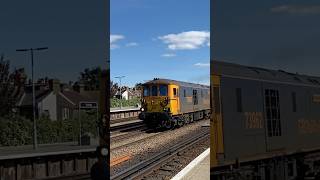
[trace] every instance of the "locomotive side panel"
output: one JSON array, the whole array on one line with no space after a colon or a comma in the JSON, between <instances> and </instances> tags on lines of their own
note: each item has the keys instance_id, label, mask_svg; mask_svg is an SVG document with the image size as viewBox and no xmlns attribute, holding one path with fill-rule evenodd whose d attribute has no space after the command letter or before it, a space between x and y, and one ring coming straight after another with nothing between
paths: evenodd
<instances>
[{"instance_id":1,"label":"locomotive side panel","mask_svg":"<svg viewBox=\"0 0 320 180\"><path fill-rule=\"evenodd\" d=\"M210 96L209 92L210 92L208 88L202 88L200 91L200 97L199 101L201 105L201 109L203 110L211 108L210 107Z\"/></svg>"},{"instance_id":2,"label":"locomotive side panel","mask_svg":"<svg viewBox=\"0 0 320 180\"><path fill-rule=\"evenodd\" d=\"M266 148L265 145L265 130L263 114L263 104L261 90L262 86L261 82L222 77L221 80L221 99L222 109L223 131L224 137L225 159L227 161L233 161L237 158L241 158L248 157L253 155L265 153Z\"/></svg>"},{"instance_id":3,"label":"locomotive side panel","mask_svg":"<svg viewBox=\"0 0 320 180\"><path fill-rule=\"evenodd\" d=\"M271 155L276 152L289 153L293 153L302 150L315 149L320 148L320 119L320 101L317 96L320 95L320 89L312 87L290 85L249 80L221 77L221 90L222 112L225 155L225 161L233 161L237 158L244 160L246 158L251 157L256 158Z\"/></svg>"},{"instance_id":4,"label":"locomotive side panel","mask_svg":"<svg viewBox=\"0 0 320 180\"><path fill-rule=\"evenodd\" d=\"M180 86L180 107L181 113L184 113L193 112L193 97L192 95L193 89L192 87L184 86Z\"/></svg>"},{"instance_id":5,"label":"locomotive side panel","mask_svg":"<svg viewBox=\"0 0 320 180\"><path fill-rule=\"evenodd\" d=\"M195 112L196 111L206 110L210 109L209 88L202 88L186 86L180 86L180 101L181 113Z\"/></svg>"},{"instance_id":6,"label":"locomotive side panel","mask_svg":"<svg viewBox=\"0 0 320 180\"><path fill-rule=\"evenodd\" d=\"M320 144L319 140L320 136L319 129L320 131L320 126L317 120L320 115L319 108L320 108L319 104L312 102L312 98L314 94L319 94L319 89L317 88L298 85L278 84L264 83L263 87L264 93L268 90L275 90L279 92L279 113L280 117L278 126L277 120L274 115L271 115L272 119L268 127L268 116L266 104L264 104L265 116L267 147L267 152L278 151L286 153L292 153L313 148L319 148ZM266 93L264 95L264 101L266 101ZM274 121L277 125L274 126ZM277 112L270 112L274 114Z\"/></svg>"},{"instance_id":7,"label":"locomotive side panel","mask_svg":"<svg viewBox=\"0 0 320 180\"><path fill-rule=\"evenodd\" d=\"M301 100L304 105L303 107L300 107L302 111L302 115L298 117L295 123L296 129L296 133L295 133L299 143L297 147L304 149L320 148L320 140L319 142L320 136L320 102L318 98L320 94L320 89L318 88L304 88L304 90L302 96L302 98L299 102L299 98L297 101L298 106L297 109L298 113L300 111L299 106ZM300 93L297 95L301 97Z\"/></svg>"}]
</instances>

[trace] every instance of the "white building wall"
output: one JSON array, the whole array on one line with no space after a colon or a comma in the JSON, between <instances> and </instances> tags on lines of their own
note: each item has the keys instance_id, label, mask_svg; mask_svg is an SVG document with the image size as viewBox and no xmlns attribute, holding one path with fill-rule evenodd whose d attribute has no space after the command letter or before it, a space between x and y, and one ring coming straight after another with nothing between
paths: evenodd
<instances>
[{"instance_id":1,"label":"white building wall","mask_svg":"<svg viewBox=\"0 0 320 180\"><path fill-rule=\"evenodd\" d=\"M53 93L55 92L52 92L40 102L38 103L39 115L44 114L47 110L49 113L49 118L52 120L57 120L57 99L56 94Z\"/></svg>"},{"instance_id":2,"label":"white building wall","mask_svg":"<svg viewBox=\"0 0 320 180\"><path fill-rule=\"evenodd\" d=\"M128 98L129 94L127 90L126 91L122 93L122 99L128 100L129 96Z\"/></svg>"}]
</instances>

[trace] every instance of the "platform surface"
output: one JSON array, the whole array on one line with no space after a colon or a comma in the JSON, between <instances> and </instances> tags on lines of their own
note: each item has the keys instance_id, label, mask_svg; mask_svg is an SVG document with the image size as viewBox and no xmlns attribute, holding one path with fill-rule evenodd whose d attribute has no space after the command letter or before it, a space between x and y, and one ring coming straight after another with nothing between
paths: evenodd
<instances>
[{"instance_id":1,"label":"platform surface","mask_svg":"<svg viewBox=\"0 0 320 180\"><path fill-rule=\"evenodd\" d=\"M110 108L110 113L113 113L127 111L136 111L140 110L140 107L130 106L132 107L126 107L118 108L120 107L114 108Z\"/></svg>"},{"instance_id":2,"label":"platform surface","mask_svg":"<svg viewBox=\"0 0 320 180\"><path fill-rule=\"evenodd\" d=\"M128 124L136 123L141 122L143 122L143 120L137 119L133 119L135 120L130 120L122 122L110 124L110 127L120 126Z\"/></svg>"},{"instance_id":3,"label":"platform surface","mask_svg":"<svg viewBox=\"0 0 320 180\"><path fill-rule=\"evenodd\" d=\"M210 148L209 148L201 154L191 162L181 171L175 176L170 180L209 180L210 178Z\"/></svg>"},{"instance_id":4,"label":"platform surface","mask_svg":"<svg viewBox=\"0 0 320 180\"><path fill-rule=\"evenodd\" d=\"M77 145L74 141L69 143L51 144L42 145L40 144L37 150L34 150L32 145L20 146L10 146L0 147L0 160L3 160L21 158L34 157L39 156L50 155L67 154L71 153L90 152L94 152L98 144L86 145L81 146Z\"/></svg>"}]
</instances>

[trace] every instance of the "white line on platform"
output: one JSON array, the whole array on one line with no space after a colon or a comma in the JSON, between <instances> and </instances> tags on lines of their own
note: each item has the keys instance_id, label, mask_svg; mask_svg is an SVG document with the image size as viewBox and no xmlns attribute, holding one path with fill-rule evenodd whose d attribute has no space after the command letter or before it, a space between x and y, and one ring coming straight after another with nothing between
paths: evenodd
<instances>
[{"instance_id":1,"label":"white line on platform","mask_svg":"<svg viewBox=\"0 0 320 180\"><path fill-rule=\"evenodd\" d=\"M209 148L202 153L196 158L191 162L181 171L170 180L179 180L181 179L186 175L194 168L204 159L210 154L210 148Z\"/></svg>"}]
</instances>

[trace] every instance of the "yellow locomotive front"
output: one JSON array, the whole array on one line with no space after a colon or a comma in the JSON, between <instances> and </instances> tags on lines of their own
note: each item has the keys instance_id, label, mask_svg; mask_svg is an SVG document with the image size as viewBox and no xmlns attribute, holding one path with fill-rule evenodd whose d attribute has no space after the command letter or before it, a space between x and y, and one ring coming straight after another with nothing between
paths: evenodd
<instances>
[{"instance_id":1,"label":"yellow locomotive front","mask_svg":"<svg viewBox=\"0 0 320 180\"><path fill-rule=\"evenodd\" d=\"M178 88L174 88L170 87L176 85L170 85L161 81L156 83L147 83L143 85L143 91L141 103L142 104L141 111L139 118L145 121L148 127L153 128L164 127L169 129L172 125L172 115L177 114L178 108L178 99L177 92ZM172 95L175 94L175 96Z\"/></svg>"}]
</instances>

